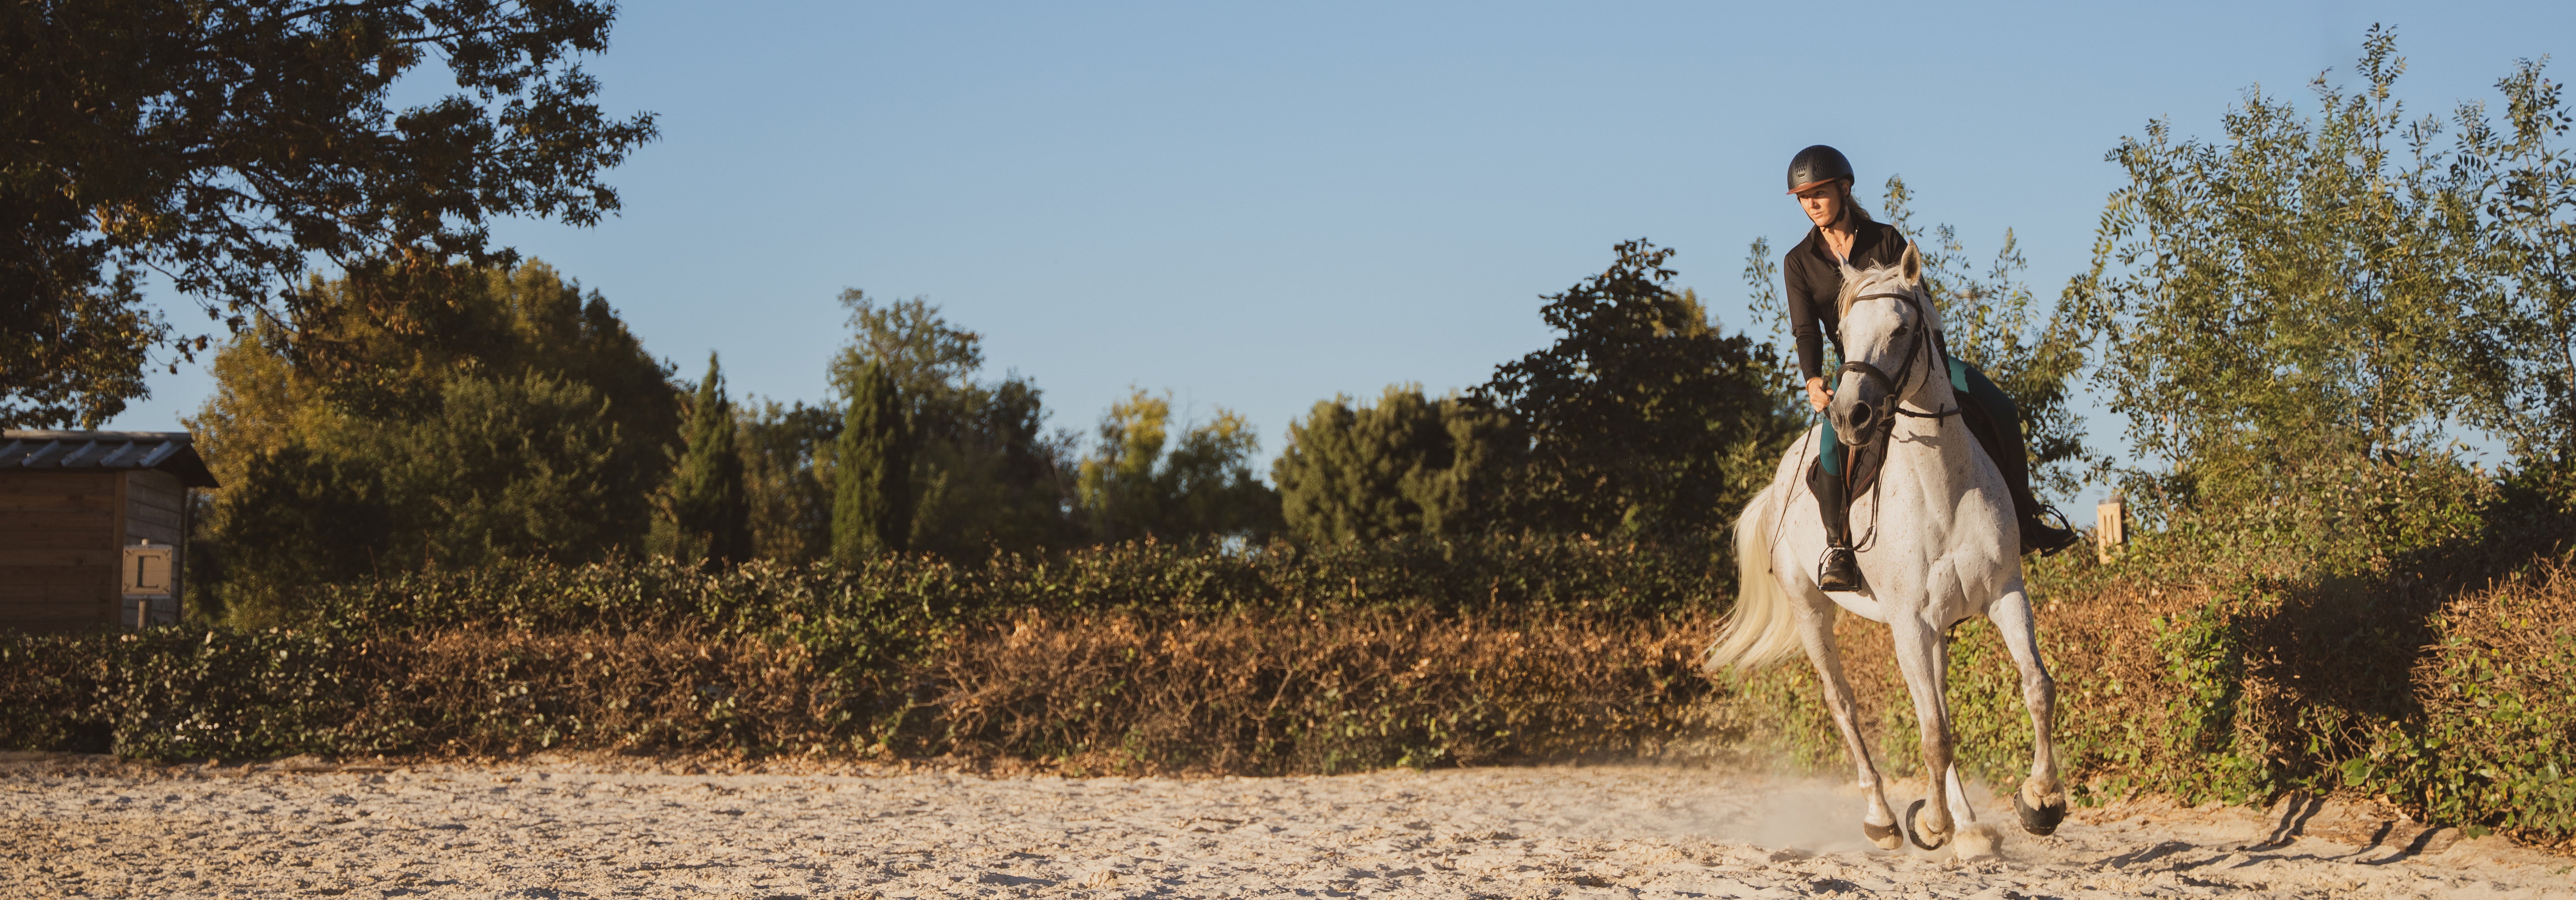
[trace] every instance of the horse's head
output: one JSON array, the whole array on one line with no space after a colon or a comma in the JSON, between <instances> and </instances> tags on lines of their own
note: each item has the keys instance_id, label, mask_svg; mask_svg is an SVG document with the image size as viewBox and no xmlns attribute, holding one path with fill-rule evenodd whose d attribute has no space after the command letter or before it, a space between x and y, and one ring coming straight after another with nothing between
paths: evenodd
<instances>
[{"instance_id":1,"label":"horse's head","mask_svg":"<svg viewBox=\"0 0 2576 900\"><path fill-rule=\"evenodd\" d=\"M1846 446L1863 446L1874 441L1895 411L1895 405L1931 380L1926 367L1937 365L1932 338L1940 326L1937 312L1922 288L1922 260L1910 243L1895 266L1875 266L1863 272L1844 266L1844 287L1838 300L1841 342L1847 360L1837 375L1828 418Z\"/></svg>"}]
</instances>

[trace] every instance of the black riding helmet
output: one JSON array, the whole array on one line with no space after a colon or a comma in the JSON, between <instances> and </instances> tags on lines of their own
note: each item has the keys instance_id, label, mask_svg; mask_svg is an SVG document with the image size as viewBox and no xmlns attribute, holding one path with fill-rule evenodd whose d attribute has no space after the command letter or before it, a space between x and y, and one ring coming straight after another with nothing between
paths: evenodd
<instances>
[{"instance_id":1,"label":"black riding helmet","mask_svg":"<svg viewBox=\"0 0 2576 900\"><path fill-rule=\"evenodd\" d=\"M1820 144L1807 147L1796 154L1788 169L1788 192L1793 194L1804 188L1830 180L1855 178L1853 169L1843 154L1829 146Z\"/></svg>"}]
</instances>

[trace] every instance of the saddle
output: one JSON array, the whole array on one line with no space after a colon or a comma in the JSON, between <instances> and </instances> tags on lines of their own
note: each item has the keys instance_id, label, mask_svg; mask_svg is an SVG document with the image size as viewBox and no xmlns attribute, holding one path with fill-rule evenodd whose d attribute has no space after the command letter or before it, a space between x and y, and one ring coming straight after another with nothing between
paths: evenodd
<instances>
[{"instance_id":1,"label":"saddle","mask_svg":"<svg viewBox=\"0 0 2576 900\"><path fill-rule=\"evenodd\" d=\"M1854 448L1848 446L1840 448L1844 456L1844 510L1838 512L1847 512L1851 504L1873 487L1885 460L1887 441L1878 441L1866 447ZM1819 496L1824 494L1817 489L1823 480L1832 476L1823 469L1819 458L1809 460L1806 475L1809 490Z\"/></svg>"}]
</instances>

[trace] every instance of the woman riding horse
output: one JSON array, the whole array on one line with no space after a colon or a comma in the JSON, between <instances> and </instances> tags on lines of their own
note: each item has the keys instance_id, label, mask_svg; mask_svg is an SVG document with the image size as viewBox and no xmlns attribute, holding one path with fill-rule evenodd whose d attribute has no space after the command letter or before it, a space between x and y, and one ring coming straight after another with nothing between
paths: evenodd
<instances>
[{"instance_id":1,"label":"woman riding horse","mask_svg":"<svg viewBox=\"0 0 2576 900\"><path fill-rule=\"evenodd\" d=\"M1874 221L1850 198L1855 175L1845 156L1829 146L1815 145L1800 151L1790 163L1787 186L1815 227L1783 258L1787 307L1808 402L1821 413L1832 399L1823 370L1825 341L1832 340L1837 361L1842 355L1838 303L1846 271L1897 263L1909 242L1895 227ZM1961 400L1960 417L2005 477L2019 521L2022 551L2052 554L2077 542L2076 533L2041 520L2042 506L2030 492L2027 456L2016 406L1977 368L1951 357L1945 346L1936 345ZM1865 588L1850 545L1847 493L1851 466L1833 428L1822 429L1818 477L1810 480L1821 509L1828 547L1818 567L1817 586L1829 591L1857 591Z\"/></svg>"}]
</instances>

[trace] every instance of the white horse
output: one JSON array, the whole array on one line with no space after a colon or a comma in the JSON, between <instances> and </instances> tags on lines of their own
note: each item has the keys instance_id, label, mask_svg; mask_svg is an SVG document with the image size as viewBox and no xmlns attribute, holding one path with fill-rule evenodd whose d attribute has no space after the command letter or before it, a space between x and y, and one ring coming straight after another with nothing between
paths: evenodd
<instances>
[{"instance_id":1,"label":"white horse","mask_svg":"<svg viewBox=\"0 0 2576 900\"><path fill-rule=\"evenodd\" d=\"M2067 809L2052 748L2053 681L2039 658L2020 560L2018 526L2004 476L1964 426L1950 416L1959 406L1934 340L1941 319L1921 286L1921 259L1910 245L1897 266L1844 271L1840 333L1849 361L1838 374L1828 419L1846 447L1887 442L1876 486L1854 498L1849 521L1866 591L1828 593L1817 586L1815 568L1826 548L1817 499L1806 486L1805 469L1818 450L1813 429L1785 457L1773 482L1750 503L1735 529L1741 580L1736 608L1706 660L1711 671L1730 666L1748 672L1803 648L1823 682L1825 700L1855 762L1867 803L1862 830L1878 847L1898 848L1898 827L1861 732L1833 634L1835 606L1888 626L1920 727L1924 772L1933 773L1926 798L1908 807L1904 833L1920 847L1935 850L1957 835L1961 857L1991 856L2001 835L1976 821L1955 765L1945 685L1948 628L1972 615L1984 615L1996 625L2018 670L2035 737L2032 771L2013 796L2023 827L2034 834L2051 834Z\"/></svg>"}]
</instances>

